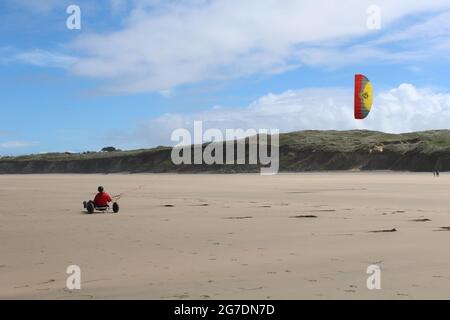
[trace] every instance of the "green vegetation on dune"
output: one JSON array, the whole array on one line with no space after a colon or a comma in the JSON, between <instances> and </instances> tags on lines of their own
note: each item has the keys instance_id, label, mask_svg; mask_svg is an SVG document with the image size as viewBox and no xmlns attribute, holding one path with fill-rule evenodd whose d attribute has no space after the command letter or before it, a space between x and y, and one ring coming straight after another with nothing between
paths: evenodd
<instances>
[{"instance_id":1,"label":"green vegetation on dune","mask_svg":"<svg viewBox=\"0 0 450 320\"><path fill-rule=\"evenodd\" d=\"M81 153L51 153L35 154L12 157L9 156L0 158L0 162L3 161L56 161L79 160L106 159L110 158L121 157L130 157L138 155L144 153L150 153L155 152L161 150L170 150L170 147L157 147L159 148L147 149L143 149L123 151L103 152L94 152L90 151Z\"/></svg>"},{"instance_id":2,"label":"green vegetation on dune","mask_svg":"<svg viewBox=\"0 0 450 320\"><path fill-rule=\"evenodd\" d=\"M314 131L311 130L280 134L280 171L342 170L400 170L411 171L450 170L450 130L442 130L418 132L399 134L390 134L379 132L362 130L340 131ZM93 173L128 172L256 172L260 167L249 165L216 165L212 166L202 165L192 165L174 166L170 159L171 147L163 147L125 151L120 151L110 147L108 152L60 153L37 154L15 157L6 157L0 158L0 173L51 173L56 172Z\"/></svg>"},{"instance_id":3,"label":"green vegetation on dune","mask_svg":"<svg viewBox=\"0 0 450 320\"><path fill-rule=\"evenodd\" d=\"M399 134L389 134L380 132L361 130L354 130L350 131L304 131L289 133L280 136L280 145L316 147L321 150L332 151L349 152L361 150L369 150L375 146L379 145L383 145L387 148L394 150L401 150L406 151L417 146L419 144L429 152L449 150L450 146L450 130L433 131L429 131Z\"/></svg>"}]
</instances>

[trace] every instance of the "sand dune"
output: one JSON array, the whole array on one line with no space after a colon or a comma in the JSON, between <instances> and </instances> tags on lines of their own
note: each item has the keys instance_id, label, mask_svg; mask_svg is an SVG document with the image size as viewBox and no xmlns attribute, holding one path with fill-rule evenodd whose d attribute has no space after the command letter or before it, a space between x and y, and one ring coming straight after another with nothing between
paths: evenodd
<instances>
[{"instance_id":1,"label":"sand dune","mask_svg":"<svg viewBox=\"0 0 450 320\"><path fill-rule=\"evenodd\" d=\"M159 175L155 174L121 175L0 175L0 298L63 299L114 299L121 298L164 299L382 299L450 298L450 256L447 249L450 238L450 177L433 178L432 174L390 173L313 173L309 174L282 174L270 177L256 175ZM124 193L119 214L82 214L81 202L92 196L98 184L102 184L113 194ZM380 265L382 272L382 290L368 290L366 286L366 268L372 264ZM66 267L75 264L82 269L82 290L66 290Z\"/></svg>"}]
</instances>

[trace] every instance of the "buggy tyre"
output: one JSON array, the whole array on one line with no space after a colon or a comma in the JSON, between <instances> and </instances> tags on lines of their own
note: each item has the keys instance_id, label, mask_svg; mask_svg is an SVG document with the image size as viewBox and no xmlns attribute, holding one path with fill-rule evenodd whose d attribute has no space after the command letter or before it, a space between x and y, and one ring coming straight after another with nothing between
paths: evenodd
<instances>
[{"instance_id":1,"label":"buggy tyre","mask_svg":"<svg viewBox=\"0 0 450 320\"><path fill-rule=\"evenodd\" d=\"M88 214L93 214L94 210L95 210L94 205L92 202L90 202L86 204L86 209Z\"/></svg>"},{"instance_id":2,"label":"buggy tyre","mask_svg":"<svg viewBox=\"0 0 450 320\"><path fill-rule=\"evenodd\" d=\"M119 204L117 202L113 203L113 207L112 205L113 211L114 213L118 213L119 211Z\"/></svg>"}]
</instances>

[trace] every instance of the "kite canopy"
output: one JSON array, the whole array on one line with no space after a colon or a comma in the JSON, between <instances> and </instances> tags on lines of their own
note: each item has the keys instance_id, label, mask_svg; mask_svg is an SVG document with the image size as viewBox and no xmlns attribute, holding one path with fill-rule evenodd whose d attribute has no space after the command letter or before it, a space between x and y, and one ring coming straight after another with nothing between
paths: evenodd
<instances>
[{"instance_id":1,"label":"kite canopy","mask_svg":"<svg viewBox=\"0 0 450 320\"><path fill-rule=\"evenodd\" d=\"M373 89L371 83L368 78L358 73L355 77L355 94L354 113L355 119L363 119L367 117L370 112L373 102Z\"/></svg>"}]
</instances>

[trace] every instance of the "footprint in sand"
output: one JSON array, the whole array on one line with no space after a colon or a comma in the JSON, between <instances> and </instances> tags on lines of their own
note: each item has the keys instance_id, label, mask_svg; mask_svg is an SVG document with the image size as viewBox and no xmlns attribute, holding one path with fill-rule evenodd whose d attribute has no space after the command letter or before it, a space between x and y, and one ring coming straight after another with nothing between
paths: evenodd
<instances>
[{"instance_id":1,"label":"footprint in sand","mask_svg":"<svg viewBox=\"0 0 450 320\"><path fill-rule=\"evenodd\" d=\"M105 278L101 279L95 279L91 280L83 281L83 283L89 283L103 281L111 281L114 279L108 278Z\"/></svg>"},{"instance_id":2,"label":"footprint in sand","mask_svg":"<svg viewBox=\"0 0 450 320\"><path fill-rule=\"evenodd\" d=\"M412 222L428 222L432 220L425 218L421 219L415 219L409 220Z\"/></svg>"},{"instance_id":3,"label":"footprint in sand","mask_svg":"<svg viewBox=\"0 0 450 320\"><path fill-rule=\"evenodd\" d=\"M369 233L388 233L397 232L397 231L394 227L393 229L379 230L369 231Z\"/></svg>"},{"instance_id":4,"label":"footprint in sand","mask_svg":"<svg viewBox=\"0 0 450 320\"><path fill-rule=\"evenodd\" d=\"M239 217L227 217L224 219L235 220L250 219L254 218L251 216L241 216Z\"/></svg>"},{"instance_id":5,"label":"footprint in sand","mask_svg":"<svg viewBox=\"0 0 450 320\"><path fill-rule=\"evenodd\" d=\"M395 294L398 296L409 297L409 295L407 294L399 293Z\"/></svg>"},{"instance_id":6,"label":"footprint in sand","mask_svg":"<svg viewBox=\"0 0 450 320\"><path fill-rule=\"evenodd\" d=\"M15 287L13 288L15 289L29 288L31 286L27 285L24 285Z\"/></svg>"},{"instance_id":7,"label":"footprint in sand","mask_svg":"<svg viewBox=\"0 0 450 320\"><path fill-rule=\"evenodd\" d=\"M241 290L248 291L252 291L261 290L265 287L260 286L262 287L250 288L238 288Z\"/></svg>"},{"instance_id":8,"label":"footprint in sand","mask_svg":"<svg viewBox=\"0 0 450 320\"><path fill-rule=\"evenodd\" d=\"M450 280L450 278L448 277L435 275L431 277L436 278L437 278Z\"/></svg>"},{"instance_id":9,"label":"footprint in sand","mask_svg":"<svg viewBox=\"0 0 450 320\"><path fill-rule=\"evenodd\" d=\"M344 291L344 292L349 293L354 293L357 291L353 289L347 289L345 290Z\"/></svg>"},{"instance_id":10,"label":"footprint in sand","mask_svg":"<svg viewBox=\"0 0 450 320\"><path fill-rule=\"evenodd\" d=\"M175 295L172 297L179 299L185 299L189 298L189 295L186 291L185 293L177 295Z\"/></svg>"},{"instance_id":11,"label":"footprint in sand","mask_svg":"<svg viewBox=\"0 0 450 320\"><path fill-rule=\"evenodd\" d=\"M55 279L51 279L45 282L39 283L37 284L39 285L52 283L56 281Z\"/></svg>"},{"instance_id":12,"label":"footprint in sand","mask_svg":"<svg viewBox=\"0 0 450 320\"><path fill-rule=\"evenodd\" d=\"M336 262L342 262L345 260L338 258L332 258L329 260Z\"/></svg>"},{"instance_id":13,"label":"footprint in sand","mask_svg":"<svg viewBox=\"0 0 450 320\"><path fill-rule=\"evenodd\" d=\"M440 229L436 230L433 231L450 231L450 227L440 227Z\"/></svg>"},{"instance_id":14,"label":"footprint in sand","mask_svg":"<svg viewBox=\"0 0 450 320\"><path fill-rule=\"evenodd\" d=\"M296 216L292 216L289 218L307 218L305 219L312 218L318 218L318 216L314 215L298 215Z\"/></svg>"}]
</instances>

